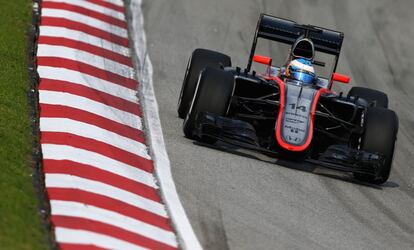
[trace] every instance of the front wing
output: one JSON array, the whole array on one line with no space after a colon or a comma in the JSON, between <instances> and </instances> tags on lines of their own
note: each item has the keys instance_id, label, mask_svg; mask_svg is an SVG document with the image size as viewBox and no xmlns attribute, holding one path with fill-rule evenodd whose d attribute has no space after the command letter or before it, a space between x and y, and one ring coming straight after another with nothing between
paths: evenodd
<instances>
[{"instance_id":1,"label":"front wing","mask_svg":"<svg viewBox=\"0 0 414 250\"><path fill-rule=\"evenodd\" d=\"M276 163L278 159L282 159L286 158L286 152L272 150L261 146L254 127L248 123L240 120L219 116L211 113L203 112L197 116L195 127L194 136L203 141L215 140L223 142L215 145L227 150L230 149L224 145L228 144L249 150L258 152L274 158ZM314 167L321 167L338 171L368 175L376 177L379 167L383 164L385 160L383 156L364 151L351 148L346 145L338 144L329 146L317 159L308 157L303 159L302 163Z\"/></svg>"}]
</instances>

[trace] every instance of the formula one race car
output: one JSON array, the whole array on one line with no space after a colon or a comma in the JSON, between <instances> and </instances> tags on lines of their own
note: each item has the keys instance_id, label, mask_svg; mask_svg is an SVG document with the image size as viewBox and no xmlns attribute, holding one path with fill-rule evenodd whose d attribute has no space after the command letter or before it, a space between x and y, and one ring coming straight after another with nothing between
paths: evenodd
<instances>
[{"instance_id":1,"label":"formula one race car","mask_svg":"<svg viewBox=\"0 0 414 250\"><path fill-rule=\"evenodd\" d=\"M259 19L248 63L246 69L231 66L230 56L204 49L196 49L189 60L184 79L178 106L179 117L184 119L183 131L186 137L206 144L228 144L254 151L276 158L281 158L299 164L312 164L316 166L351 173L355 179L374 184L381 184L387 181L390 174L398 128L398 118L395 112L388 108L388 98L386 94L379 91L361 87L353 87L347 95L337 94L331 90L334 81L345 83L350 81L349 77L335 72L344 36L341 32L310 25L301 25L289 20L262 14ZM289 46L288 57L285 64L275 66L271 57L255 54L257 45L260 40ZM316 54L334 58L326 76L316 76L314 66L326 69L326 62L316 60ZM251 69L254 61L257 66L265 68L265 73L261 74Z\"/></svg>"}]
</instances>

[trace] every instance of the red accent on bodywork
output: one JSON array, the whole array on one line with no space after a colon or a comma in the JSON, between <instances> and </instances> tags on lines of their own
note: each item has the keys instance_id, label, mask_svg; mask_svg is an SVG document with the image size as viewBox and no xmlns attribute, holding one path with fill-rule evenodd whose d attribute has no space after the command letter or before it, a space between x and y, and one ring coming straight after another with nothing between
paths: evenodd
<instances>
[{"instance_id":1,"label":"red accent on bodywork","mask_svg":"<svg viewBox=\"0 0 414 250\"><path fill-rule=\"evenodd\" d=\"M279 145L283 148L290 151L298 152L303 151L308 148L311 142L313 136L313 132L314 116L317 105L319 98L322 93L327 93L331 92L328 89L322 88L318 90L312 104L311 111L311 115L310 126L309 130L308 137L303 145L298 146L287 143L283 140L280 133L281 129L281 123L283 112L285 105L285 83L281 79L277 77L273 77L273 80L275 80L279 86L280 94L280 101L279 112L276 124L276 138Z\"/></svg>"},{"instance_id":2,"label":"red accent on bodywork","mask_svg":"<svg viewBox=\"0 0 414 250\"><path fill-rule=\"evenodd\" d=\"M344 83L348 83L350 82L350 78L349 76L338 73L333 73L332 76L332 80L335 81L341 82Z\"/></svg>"},{"instance_id":3,"label":"red accent on bodywork","mask_svg":"<svg viewBox=\"0 0 414 250\"><path fill-rule=\"evenodd\" d=\"M269 65L270 67L272 59L269 57L258 55L254 55L253 57L253 61L255 61L255 62L267 65Z\"/></svg>"}]
</instances>

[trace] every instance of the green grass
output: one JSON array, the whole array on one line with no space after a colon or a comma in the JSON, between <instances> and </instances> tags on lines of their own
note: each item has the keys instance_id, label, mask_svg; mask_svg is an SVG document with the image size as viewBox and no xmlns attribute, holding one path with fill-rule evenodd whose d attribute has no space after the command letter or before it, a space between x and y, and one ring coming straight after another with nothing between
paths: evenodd
<instances>
[{"instance_id":1,"label":"green grass","mask_svg":"<svg viewBox=\"0 0 414 250\"><path fill-rule=\"evenodd\" d=\"M27 93L29 88L27 47L27 31L31 21L31 0L0 0L0 11L1 15L0 28L0 156L0 249L47 249L46 231L42 225L38 210L38 200L34 190L33 183L31 175L33 171L30 165L31 155L32 137L30 123L30 108L28 102Z\"/></svg>"}]
</instances>

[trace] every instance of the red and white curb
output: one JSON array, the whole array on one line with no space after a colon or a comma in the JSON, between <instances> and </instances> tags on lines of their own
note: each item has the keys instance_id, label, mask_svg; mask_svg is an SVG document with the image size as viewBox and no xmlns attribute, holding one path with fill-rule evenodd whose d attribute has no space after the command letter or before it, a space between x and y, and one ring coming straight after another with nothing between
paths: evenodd
<instances>
[{"instance_id":1,"label":"red and white curb","mask_svg":"<svg viewBox=\"0 0 414 250\"><path fill-rule=\"evenodd\" d=\"M39 92L41 141L46 190L50 201L52 224L54 228L56 241L61 249L175 249L179 247L190 249L200 248L176 193L162 139L160 128L154 94L151 86L143 87L144 110L138 102L137 91L138 87L132 61L150 60L138 54L134 59L131 54L123 0L43 0L41 4L41 18L37 54L38 72L40 77ZM134 30L138 38L134 44L136 52L145 48L145 35L142 28L142 15L139 1L132 1L130 7L138 8L137 13L133 13ZM152 69L150 62L139 73L146 73L145 84L151 84ZM148 128L150 147L146 145L144 125Z\"/></svg>"}]
</instances>

